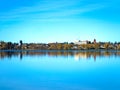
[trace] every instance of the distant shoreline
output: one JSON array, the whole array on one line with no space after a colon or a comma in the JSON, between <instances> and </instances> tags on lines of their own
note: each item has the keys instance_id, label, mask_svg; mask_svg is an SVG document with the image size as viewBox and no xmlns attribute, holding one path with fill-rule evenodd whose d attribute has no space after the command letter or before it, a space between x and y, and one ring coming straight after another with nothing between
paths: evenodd
<instances>
[{"instance_id":1,"label":"distant shoreline","mask_svg":"<svg viewBox=\"0 0 120 90\"><path fill-rule=\"evenodd\" d=\"M93 51L92 50L96 51L97 49L97 51L102 50L108 51L109 50L120 50L120 42L116 43L118 42L113 43L107 42L96 42L96 40L94 40L94 42L87 41L85 42L80 42L82 41L77 42L73 43L75 42L67 43L69 42L59 43L58 42L45 44L46 43L23 43L21 39L19 43L6 42L2 41L0 43L0 50L5 50L3 51L12 50L19 50L17 51L22 50L29 50L27 51L34 50L76 50L87 51L85 50L89 51Z\"/></svg>"}]
</instances>

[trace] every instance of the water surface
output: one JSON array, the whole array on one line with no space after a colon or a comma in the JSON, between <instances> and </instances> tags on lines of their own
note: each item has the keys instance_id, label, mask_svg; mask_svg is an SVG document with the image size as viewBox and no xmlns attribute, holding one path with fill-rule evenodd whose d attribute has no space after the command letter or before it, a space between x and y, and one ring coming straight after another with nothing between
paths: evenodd
<instances>
[{"instance_id":1,"label":"water surface","mask_svg":"<svg viewBox=\"0 0 120 90\"><path fill-rule=\"evenodd\" d=\"M53 50L55 51L0 51L0 90L51 90L120 90L120 52L118 51L67 51L57 51Z\"/></svg>"}]
</instances>

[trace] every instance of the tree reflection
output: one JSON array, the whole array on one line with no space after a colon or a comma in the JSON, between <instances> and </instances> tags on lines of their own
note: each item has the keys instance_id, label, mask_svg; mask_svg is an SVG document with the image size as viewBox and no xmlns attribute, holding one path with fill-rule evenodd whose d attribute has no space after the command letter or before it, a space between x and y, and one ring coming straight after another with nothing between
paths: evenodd
<instances>
[{"instance_id":1,"label":"tree reflection","mask_svg":"<svg viewBox=\"0 0 120 90\"><path fill-rule=\"evenodd\" d=\"M95 59L93 60L96 61L96 58L99 57L105 57L116 56L114 57L119 56L120 56L120 51L56 51L58 50L54 51L49 51L45 50L47 51L0 51L0 59L3 60L5 58L19 57L21 61L24 57L25 56L43 56L58 57L64 57L62 56L66 57L70 56L75 58L77 60L83 59L83 58L87 59L91 58Z\"/></svg>"}]
</instances>

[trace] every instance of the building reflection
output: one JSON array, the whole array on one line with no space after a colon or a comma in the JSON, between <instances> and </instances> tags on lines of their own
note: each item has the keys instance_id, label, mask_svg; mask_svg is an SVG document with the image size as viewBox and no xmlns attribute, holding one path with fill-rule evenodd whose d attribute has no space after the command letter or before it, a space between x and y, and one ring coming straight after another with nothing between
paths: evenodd
<instances>
[{"instance_id":1,"label":"building reflection","mask_svg":"<svg viewBox=\"0 0 120 90\"><path fill-rule=\"evenodd\" d=\"M21 61L25 56L44 56L57 57L61 57L59 56L64 57L62 56L66 57L70 57L68 56L74 57L74 59L78 61L78 60L85 59L93 58L95 62L96 60L96 58L99 57L105 57L116 56L120 56L120 52L118 51L0 51L0 59L3 60L5 58L19 57Z\"/></svg>"}]
</instances>

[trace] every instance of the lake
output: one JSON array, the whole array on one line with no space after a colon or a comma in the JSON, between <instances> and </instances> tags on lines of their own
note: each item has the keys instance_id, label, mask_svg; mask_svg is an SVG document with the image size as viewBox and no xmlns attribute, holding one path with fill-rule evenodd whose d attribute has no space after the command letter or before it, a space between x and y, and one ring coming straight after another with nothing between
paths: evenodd
<instances>
[{"instance_id":1,"label":"lake","mask_svg":"<svg viewBox=\"0 0 120 90\"><path fill-rule=\"evenodd\" d=\"M59 51L54 50L48 51L40 50L42 51L0 51L0 90L120 90L120 51L61 51L63 50Z\"/></svg>"}]
</instances>

